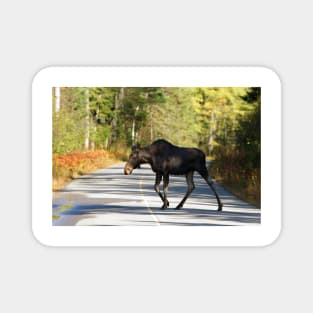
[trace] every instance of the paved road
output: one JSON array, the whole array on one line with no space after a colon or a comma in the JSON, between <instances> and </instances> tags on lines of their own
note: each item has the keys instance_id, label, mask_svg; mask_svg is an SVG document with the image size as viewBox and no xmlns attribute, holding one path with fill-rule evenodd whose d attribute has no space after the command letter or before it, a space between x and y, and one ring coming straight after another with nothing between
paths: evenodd
<instances>
[{"instance_id":1,"label":"paved road","mask_svg":"<svg viewBox=\"0 0 313 313\"><path fill-rule=\"evenodd\" d=\"M217 202L210 188L200 176L195 173L194 180L196 187L181 210L173 210L183 197L187 187L184 176L170 176L168 198L171 206L165 210L159 210L162 204L161 200L153 188L155 176L148 165L143 165L141 169L134 170L133 174L127 176L123 174L123 162L81 177L71 182L62 190L53 194L53 225L59 226L64 225L98 226L141 225L149 226L156 225L204 226L237 225L244 225L259 224L261 220L260 210L238 199L219 185L216 188L224 205L222 213L217 211Z\"/></svg>"}]
</instances>

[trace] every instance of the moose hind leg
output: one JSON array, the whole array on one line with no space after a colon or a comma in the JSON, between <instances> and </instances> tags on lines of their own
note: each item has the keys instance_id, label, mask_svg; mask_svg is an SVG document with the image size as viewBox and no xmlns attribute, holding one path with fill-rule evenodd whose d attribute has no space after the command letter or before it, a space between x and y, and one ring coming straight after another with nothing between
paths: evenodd
<instances>
[{"instance_id":1,"label":"moose hind leg","mask_svg":"<svg viewBox=\"0 0 313 313\"><path fill-rule=\"evenodd\" d=\"M162 193L161 192L159 187L162 180L162 174L156 174L156 176L154 188L156 192L157 192L161 199L164 204L164 197ZM169 206L169 202L167 200L167 206Z\"/></svg>"},{"instance_id":2,"label":"moose hind leg","mask_svg":"<svg viewBox=\"0 0 313 313\"><path fill-rule=\"evenodd\" d=\"M200 174L205 180L212 190L217 200L218 204L218 211L222 211L223 204L222 203L216 191L212 181L209 178L207 169L204 167L203 169L198 171Z\"/></svg>"},{"instance_id":3,"label":"moose hind leg","mask_svg":"<svg viewBox=\"0 0 313 313\"><path fill-rule=\"evenodd\" d=\"M193 176L194 172L192 171L191 171L186 174L186 179L188 187L187 191L184 197L178 205L177 205L176 209L180 209L184 204L187 199L194 189L195 187L193 180Z\"/></svg>"}]
</instances>

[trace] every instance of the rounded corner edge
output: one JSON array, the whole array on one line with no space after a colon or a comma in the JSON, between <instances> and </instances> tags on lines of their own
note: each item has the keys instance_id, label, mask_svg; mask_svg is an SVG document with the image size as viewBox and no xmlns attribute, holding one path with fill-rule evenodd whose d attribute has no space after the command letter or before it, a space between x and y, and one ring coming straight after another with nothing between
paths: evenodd
<instances>
[{"instance_id":1,"label":"rounded corner edge","mask_svg":"<svg viewBox=\"0 0 313 313\"><path fill-rule=\"evenodd\" d=\"M44 247L46 247L51 248L49 247L53 247L55 246L51 244L46 242L42 237L39 231L39 235L38 232L35 228L33 223L32 225L31 230L31 231L33 239L40 245Z\"/></svg>"},{"instance_id":2,"label":"rounded corner edge","mask_svg":"<svg viewBox=\"0 0 313 313\"><path fill-rule=\"evenodd\" d=\"M282 80L279 73L274 69L268 66L260 66L259 68L266 73L267 76L272 79L278 84L281 89L282 86Z\"/></svg>"},{"instance_id":3,"label":"rounded corner edge","mask_svg":"<svg viewBox=\"0 0 313 313\"><path fill-rule=\"evenodd\" d=\"M280 223L279 226L272 233L269 237L266 242L260 246L265 248L276 244L279 239L280 239L282 231L282 226Z\"/></svg>"},{"instance_id":4,"label":"rounded corner edge","mask_svg":"<svg viewBox=\"0 0 313 313\"><path fill-rule=\"evenodd\" d=\"M44 67L40 69L33 75L32 82L32 86L36 85L37 81L39 81L44 78L47 74L47 72L50 72L56 68L53 66L47 66L45 67Z\"/></svg>"}]
</instances>

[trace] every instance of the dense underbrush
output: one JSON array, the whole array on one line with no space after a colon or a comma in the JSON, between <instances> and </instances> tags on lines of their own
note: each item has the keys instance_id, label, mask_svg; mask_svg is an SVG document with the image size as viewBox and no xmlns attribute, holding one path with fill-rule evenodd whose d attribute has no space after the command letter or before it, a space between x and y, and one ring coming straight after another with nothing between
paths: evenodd
<instances>
[{"instance_id":1,"label":"dense underbrush","mask_svg":"<svg viewBox=\"0 0 313 313\"><path fill-rule=\"evenodd\" d=\"M260 166L256 165L260 161L251 160L251 157L245 152L232 149L224 149L219 151L215 160L210 168L210 175L214 177L219 182L237 196L242 199L255 205L260 208L261 206L261 171Z\"/></svg>"}]
</instances>

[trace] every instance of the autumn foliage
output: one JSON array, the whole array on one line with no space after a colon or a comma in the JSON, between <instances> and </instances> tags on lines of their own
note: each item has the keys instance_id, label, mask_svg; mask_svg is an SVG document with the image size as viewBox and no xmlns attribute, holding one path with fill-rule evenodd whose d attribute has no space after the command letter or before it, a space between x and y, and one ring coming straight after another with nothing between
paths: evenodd
<instances>
[{"instance_id":1,"label":"autumn foliage","mask_svg":"<svg viewBox=\"0 0 313 313\"><path fill-rule=\"evenodd\" d=\"M64 155L53 155L52 160L53 164L52 168L53 182L53 190L56 190L62 187L63 184L68 181L79 176L95 170L109 165L116 162L117 158L115 154L109 152L104 150L97 150L93 151L76 152Z\"/></svg>"}]
</instances>

